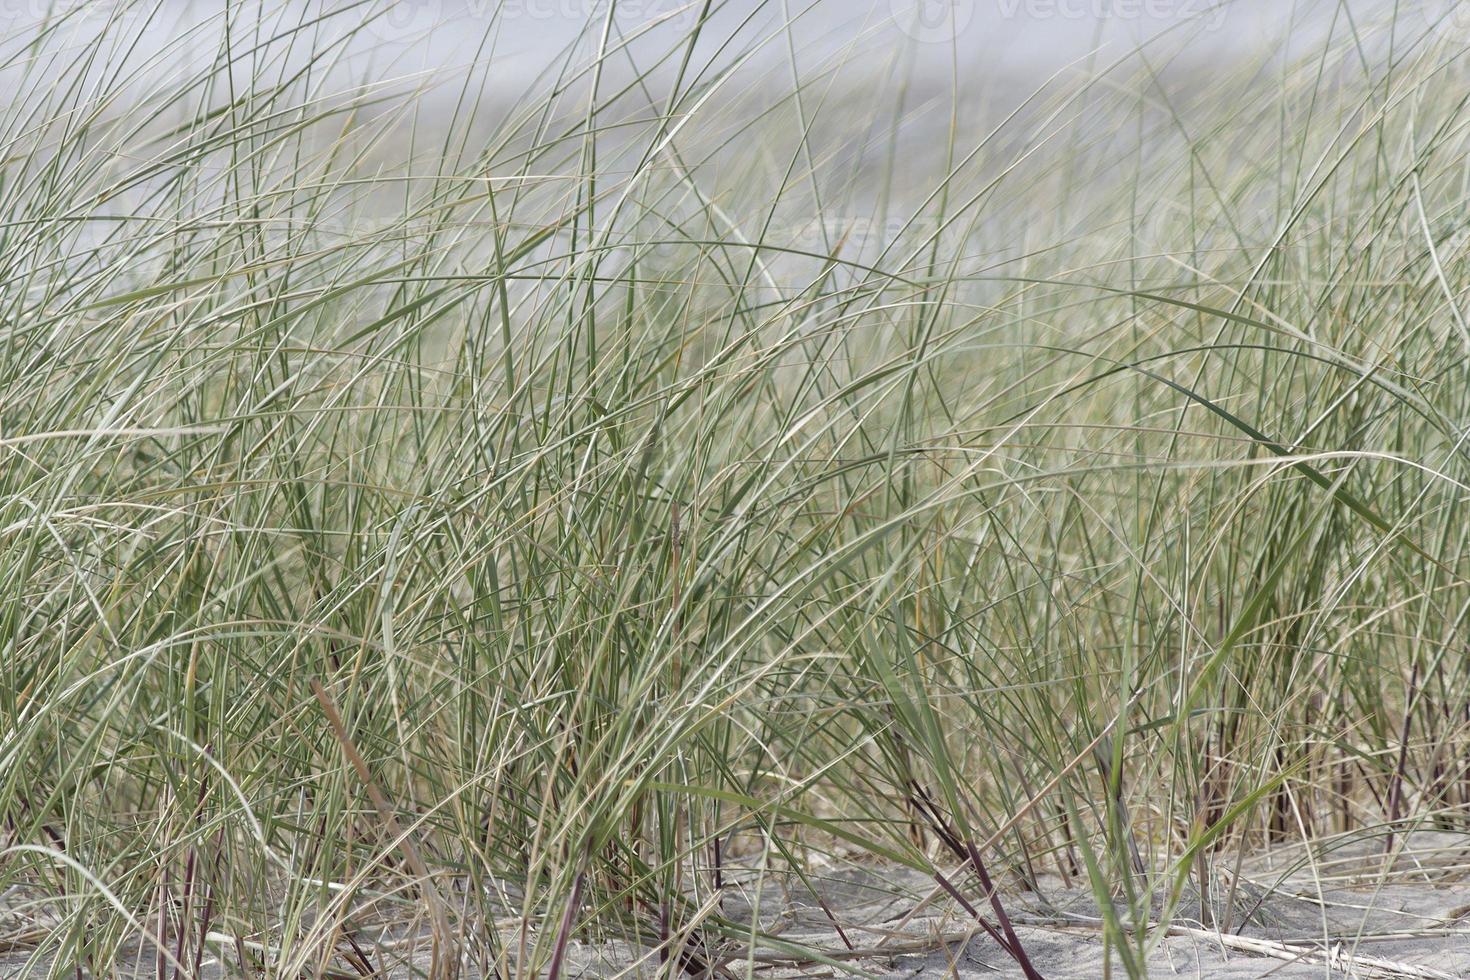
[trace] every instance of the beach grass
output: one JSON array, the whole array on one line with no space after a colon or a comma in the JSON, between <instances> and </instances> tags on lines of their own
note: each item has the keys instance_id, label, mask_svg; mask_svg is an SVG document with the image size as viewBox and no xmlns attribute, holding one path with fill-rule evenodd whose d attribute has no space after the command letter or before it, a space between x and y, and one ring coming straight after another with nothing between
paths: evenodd
<instances>
[{"instance_id":1,"label":"beach grass","mask_svg":"<svg viewBox=\"0 0 1470 980\"><path fill-rule=\"evenodd\" d=\"M165 2L64 6L5 41L0 129L0 817L0 884L11 897L6 934L33 976L109 975L142 956L151 975L313 976L382 970L403 947L361 936L385 921L429 951L431 972L563 976L571 943L619 939L666 976L842 951L796 948L726 899L754 873L798 892L843 863L913 868L976 915L1021 964L1006 897L1056 880L1092 890L1121 974L1134 975L1176 917L1228 932L1238 860L1269 846L1374 837L1388 854L1410 829L1470 830L1470 613L1467 61L1456 32L1402 11L1366 22L1330 5L1299 42L1196 70L1187 28L1136 49L1105 48L1021 95L964 84L949 46L865 40L814 56L793 41L809 14L796 3L694 4L639 34L597 15L543 75L495 75L508 16L490 7L456 26L484 41L454 70L400 64L384 53L382 5L242 5L176 30Z\"/></svg>"}]
</instances>

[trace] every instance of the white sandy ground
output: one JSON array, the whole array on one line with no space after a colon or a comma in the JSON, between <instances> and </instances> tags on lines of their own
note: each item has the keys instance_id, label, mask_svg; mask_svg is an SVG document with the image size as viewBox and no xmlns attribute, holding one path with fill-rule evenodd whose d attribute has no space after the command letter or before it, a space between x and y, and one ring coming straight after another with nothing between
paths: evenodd
<instances>
[{"instance_id":1,"label":"white sandy ground","mask_svg":"<svg viewBox=\"0 0 1470 980\"><path fill-rule=\"evenodd\" d=\"M1150 977L1213 978L1470 978L1470 835L1422 832L1397 837L1390 860L1382 838L1279 850L1244 860L1234 897L1236 920L1228 934L1204 926L1197 895L1182 904L1172 932L1147 960ZM786 961L772 953L726 963L728 975L774 978L836 977L848 974L925 980L1020 977L1019 967L951 900L935 901L915 911L917 901L933 891L933 881L911 871L866 865L812 872L809 878L857 951L847 951L822 906L795 877L767 875L759 897L761 922L785 941L830 951L844 966ZM1096 904L1083 889L1043 877L1040 891L1008 894L1004 904L1034 965L1047 980L1104 977L1105 953ZM657 974L656 956L620 943L572 942L564 977L643 977ZM24 915L0 911L0 978L44 975L44 968L25 969L38 923ZM425 946L363 931L358 943L387 968L379 976L410 977L406 962L427 965ZM725 912L736 919L750 916L754 878L727 886ZM156 976L153 956L140 956L119 976ZM227 977L217 961L207 962L204 976ZM1226 898L1223 886L1215 902L1219 916ZM1125 976L1115 963L1112 976ZM961 890L974 893L973 881Z\"/></svg>"}]
</instances>

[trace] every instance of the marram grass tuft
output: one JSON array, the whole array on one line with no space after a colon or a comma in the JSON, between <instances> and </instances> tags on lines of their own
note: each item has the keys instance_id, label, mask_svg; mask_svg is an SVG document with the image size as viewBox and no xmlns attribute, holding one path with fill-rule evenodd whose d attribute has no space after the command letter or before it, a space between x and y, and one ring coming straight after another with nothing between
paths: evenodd
<instances>
[{"instance_id":1,"label":"marram grass tuft","mask_svg":"<svg viewBox=\"0 0 1470 980\"><path fill-rule=\"evenodd\" d=\"M1015 895L1059 882L1091 891L1119 971L1134 975L1180 915L1228 933L1240 858L1275 845L1370 839L1387 854L1416 830L1470 831L1470 438L1469 63L1454 31L1404 12L1364 19L1323 11L1324 30L1184 85L1170 60L1191 48L1177 31L1133 51L1105 50L1020 95L962 85L946 47L858 38L815 54L794 40L813 13L797 3L694 3L631 33L601 4L546 74L507 71L499 45L525 25L492 3L455 27L474 42L455 66L395 61L383 36L396 4L194 4L59 4L3 41L0 179L0 874L6 954L26 976L567 976L574 944L623 943L628 970L695 977L802 960L844 970L875 937L837 929L821 947L784 938L760 908L763 881L823 903L815 880L849 864L907 870L968 911L1020 970L1038 975L1007 913Z\"/></svg>"}]
</instances>

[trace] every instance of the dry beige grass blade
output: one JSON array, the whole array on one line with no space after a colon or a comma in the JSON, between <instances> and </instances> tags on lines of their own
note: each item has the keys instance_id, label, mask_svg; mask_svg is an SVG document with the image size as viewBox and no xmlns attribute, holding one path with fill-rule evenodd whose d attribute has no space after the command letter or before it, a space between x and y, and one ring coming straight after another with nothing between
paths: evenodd
<instances>
[{"instance_id":1,"label":"dry beige grass blade","mask_svg":"<svg viewBox=\"0 0 1470 980\"><path fill-rule=\"evenodd\" d=\"M1350 976L1381 978L1385 980L1459 980L1457 976L1427 967L1348 952L1341 943L1324 950L1320 947L1239 936L1183 926L1170 925L1167 935L1193 938L1202 942L1216 944L1222 948L1286 961L1322 965L1345 972Z\"/></svg>"},{"instance_id":2,"label":"dry beige grass blade","mask_svg":"<svg viewBox=\"0 0 1470 980\"><path fill-rule=\"evenodd\" d=\"M402 829L391 805L372 777L371 773L346 729L334 701L319 680L311 678L310 685L344 754L358 776L382 822L387 836L394 840L413 874L429 908L433 937L432 977L452 980L457 974L457 959L453 953L452 933L447 908L434 882L434 876L423 859L410 831Z\"/></svg>"}]
</instances>

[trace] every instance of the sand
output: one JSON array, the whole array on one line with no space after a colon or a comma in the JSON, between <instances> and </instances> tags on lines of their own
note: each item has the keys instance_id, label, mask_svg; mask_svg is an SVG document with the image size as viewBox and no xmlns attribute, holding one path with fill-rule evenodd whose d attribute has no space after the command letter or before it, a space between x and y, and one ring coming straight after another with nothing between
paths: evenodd
<instances>
[{"instance_id":1,"label":"sand","mask_svg":"<svg viewBox=\"0 0 1470 980\"><path fill-rule=\"evenodd\" d=\"M1150 977L1251 978L1445 978L1470 977L1470 835L1422 832L1398 837L1389 858L1383 838L1277 850L1242 862L1229 933L1207 926L1197 894L1187 893L1169 932L1145 958ZM831 951L833 963L803 961L766 949L754 960L754 975L776 979L852 975L920 979L1022 977L1021 968L954 901L946 897L914 910L920 899L933 892L933 881L912 871L861 864L812 869L807 876L821 895L821 903L793 876L765 875L757 895L755 874L733 875L723 901L727 916L748 921L758 900L761 924L788 943ZM1096 900L1076 884L1042 876L1035 891L1008 891L1004 904L1036 970L1049 980L1104 977L1106 954ZM576 941L570 945L565 977L654 976L657 957L619 942ZM44 974L22 968L31 950L21 938L24 916L0 914L0 978ZM358 937L365 946L380 945L385 961L398 960L390 975L409 976L405 961L426 965L424 946L403 943L401 930L392 944L383 935ZM140 956L121 975L154 976L152 956ZM745 957L725 964L730 976L747 976L752 964ZM1216 922L1223 924L1226 884L1211 901ZM203 972L212 977L232 975L213 962ZM849 952L838 933L834 918L855 950ZM1126 976L1115 960L1112 976ZM961 890L974 896L972 881Z\"/></svg>"}]
</instances>

